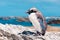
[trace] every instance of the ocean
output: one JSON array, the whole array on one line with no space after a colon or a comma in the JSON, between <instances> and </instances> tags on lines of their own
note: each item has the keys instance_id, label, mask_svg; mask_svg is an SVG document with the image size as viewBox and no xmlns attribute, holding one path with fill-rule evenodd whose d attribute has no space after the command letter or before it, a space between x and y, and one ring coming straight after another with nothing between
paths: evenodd
<instances>
[{"instance_id":1,"label":"ocean","mask_svg":"<svg viewBox=\"0 0 60 40\"><path fill-rule=\"evenodd\" d=\"M1 18L0 19L0 23L5 24L9 24L20 25L27 26L31 26L33 25L29 22L21 22L15 21L18 19L12 18L8 19L10 20L5 20Z\"/></svg>"},{"instance_id":2,"label":"ocean","mask_svg":"<svg viewBox=\"0 0 60 40\"><path fill-rule=\"evenodd\" d=\"M9 20L5 20L2 18L0 18L0 23L5 24L11 24L18 25L27 26L31 26L33 25L29 22L25 22L23 21L24 22L15 21L18 19L14 18L10 18ZM60 24L50 24L48 25L54 26L58 26L59 28ZM49 21L47 20L46 20L47 22Z\"/></svg>"},{"instance_id":3,"label":"ocean","mask_svg":"<svg viewBox=\"0 0 60 40\"><path fill-rule=\"evenodd\" d=\"M60 24L48 24L55 27L60 27Z\"/></svg>"}]
</instances>

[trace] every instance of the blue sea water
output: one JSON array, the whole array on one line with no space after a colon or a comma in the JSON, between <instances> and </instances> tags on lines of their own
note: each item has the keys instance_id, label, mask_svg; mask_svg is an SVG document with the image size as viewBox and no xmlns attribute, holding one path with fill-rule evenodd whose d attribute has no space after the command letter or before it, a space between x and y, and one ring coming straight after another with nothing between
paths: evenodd
<instances>
[{"instance_id":1,"label":"blue sea water","mask_svg":"<svg viewBox=\"0 0 60 40\"><path fill-rule=\"evenodd\" d=\"M1 17L0 19L0 23L5 24L11 24L18 25L27 26L31 26L33 25L29 22L21 22L15 21L18 19L12 18L8 20L3 20ZM58 26L59 28L60 24L50 24L48 25L54 26ZM47 19L46 21L48 22Z\"/></svg>"},{"instance_id":2,"label":"blue sea water","mask_svg":"<svg viewBox=\"0 0 60 40\"><path fill-rule=\"evenodd\" d=\"M50 24L52 26L54 26L57 27L55 26L60 27L60 24Z\"/></svg>"},{"instance_id":3,"label":"blue sea water","mask_svg":"<svg viewBox=\"0 0 60 40\"><path fill-rule=\"evenodd\" d=\"M20 22L16 21L17 19L12 18L8 20L6 20L0 19L0 23L5 24L11 24L20 25L27 26L31 26L33 25L29 22Z\"/></svg>"}]
</instances>

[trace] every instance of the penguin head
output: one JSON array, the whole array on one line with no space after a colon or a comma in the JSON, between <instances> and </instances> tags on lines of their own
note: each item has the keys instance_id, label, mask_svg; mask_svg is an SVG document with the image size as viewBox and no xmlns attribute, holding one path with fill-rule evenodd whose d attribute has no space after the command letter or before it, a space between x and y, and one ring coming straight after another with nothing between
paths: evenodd
<instances>
[{"instance_id":1,"label":"penguin head","mask_svg":"<svg viewBox=\"0 0 60 40\"><path fill-rule=\"evenodd\" d=\"M30 9L25 13L31 14L32 13L36 13L38 10L36 8L32 8Z\"/></svg>"}]
</instances>

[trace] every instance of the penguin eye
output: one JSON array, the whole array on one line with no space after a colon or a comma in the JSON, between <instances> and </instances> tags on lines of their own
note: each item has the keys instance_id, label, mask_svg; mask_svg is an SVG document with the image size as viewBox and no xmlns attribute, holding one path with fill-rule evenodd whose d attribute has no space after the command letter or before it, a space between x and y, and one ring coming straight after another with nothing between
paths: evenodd
<instances>
[{"instance_id":1,"label":"penguin eye","mask_svg":"<svg viewBox=\"0 0 60 40\"><path fill-rule=\"evenodd\" d=\"M31 10L31 13L36 13L38 11Z\"/></svg>"},{"instance_id":2,"label":"penguin eye","mask_svg":"<svg viewBox=\"0 0 60 40\"><path fill-rule=\"evenodd\" d=\"M27 13L29 14L38 12L33 10L28 10Z\"/></svg>"}]
</instances>

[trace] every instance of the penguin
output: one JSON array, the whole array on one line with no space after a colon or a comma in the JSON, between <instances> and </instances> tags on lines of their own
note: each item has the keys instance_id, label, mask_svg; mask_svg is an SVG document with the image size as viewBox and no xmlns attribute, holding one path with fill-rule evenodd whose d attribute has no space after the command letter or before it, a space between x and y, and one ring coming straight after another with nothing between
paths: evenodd
<instances>
[{"instance_id":1,"label":"penguin","mask_svg":"<svg viewBox=\"0 0 60 40\"><path fill-rule=\"evenodd\" d=\"M41 13L40 13L35 7L30 9L26 12L29 14L28 17L34 27L36 32L37 32L37 34L41 35L45 35L46 28L47 28L45 20Z\"/></svg>"}]
</instances>

